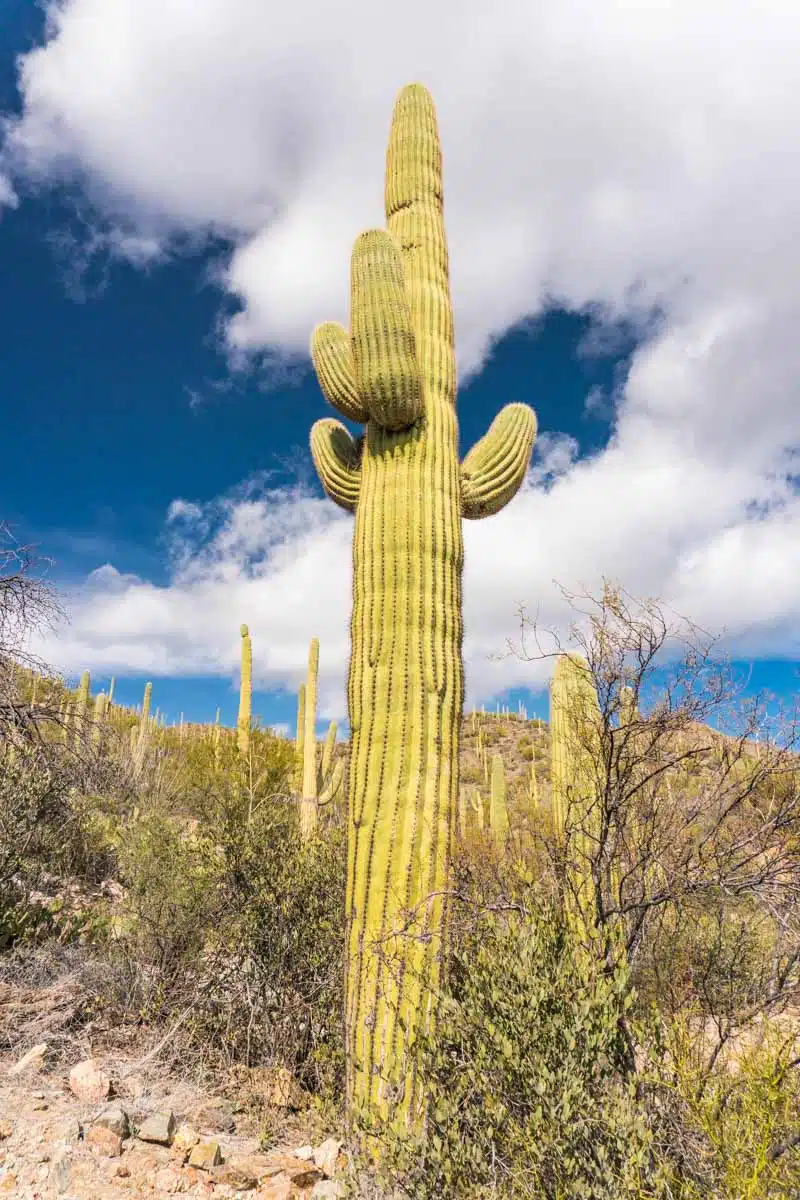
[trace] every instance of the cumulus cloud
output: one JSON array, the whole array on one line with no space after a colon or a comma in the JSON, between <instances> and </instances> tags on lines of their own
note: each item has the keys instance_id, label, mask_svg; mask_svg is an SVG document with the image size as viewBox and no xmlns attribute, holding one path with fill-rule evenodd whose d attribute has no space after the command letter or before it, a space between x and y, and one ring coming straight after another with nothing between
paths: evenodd
<instances>
[{"instance_id":1,"label":"cumulus cloud","mask_svg":"<svg viewBox=\"0 0 800 1200\"><path fill-rule=\"evenodd\" d=\"M618 576L632 591L663 596L689 615L768 651L795 644L800 615L800 528L793 453L799 444L800 176L796 166L796 53L800 8L786 4L677 0L667 6L591 5L582 0L408 3L389 34L382 6L353 0L344 8L305 0L268 11L255 0L63 0L51 6L47 41L21 59L22 113L8 126L3 159L12 184L78 181L102 218L106 251L144 262L192 237L227 236L231 251L218 277L241 305L224 330L229 352L305 356L312 325L323 319L346 320L350 246L359 229L382 223L382 170L389 116L396 91L411 79L425 82L436 100L445 155L445 196L461 381L480 368L499 335L553 303L594 313L602 327L639 330L629 375L614 393L610 444L588 462L551 429L523 493L502 516L467 528L466 628L472 687L514 683L522 669L483 661L505 636L515 600L544 603L541 616L563 624L565 613L549 580L598 586L599 573ZM349 552L348 522L309 494L268 492L235 495L170 514L173 584L161 590L139 581L114 594L102 655L133 644L173 671L207 660L233 665L239 616L252 624L270 680L299 675L310 632L324 636L339 675L345 659ZM75 653L102 653L88 614L74 625Z\"/></svg>"}]
</instances>

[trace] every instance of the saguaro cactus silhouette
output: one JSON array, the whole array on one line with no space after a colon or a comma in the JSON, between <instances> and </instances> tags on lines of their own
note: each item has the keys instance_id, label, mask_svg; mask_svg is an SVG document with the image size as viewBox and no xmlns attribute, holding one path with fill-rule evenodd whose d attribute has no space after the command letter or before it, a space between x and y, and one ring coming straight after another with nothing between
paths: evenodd
<instances>
[{"instance_id":1,"label":"saguaro cactus silhouette","mask_svg":"<svg viewBox=\"0 0 800 1200\"><path fill-rule=\"evenodd\" d=\"M534 412L522 403L506 406L459 467L453 320L443 215L441 155L434 105L426 88L414 83L400 91L393 113L386 165L385 208L388 230L370 230L357 237L352 254L350 330L329 322L315 328L310 345L319 383L328 401L345 417L366 427L358 440L336 419L318 420L311 432L311 451L325 492L354 515L352 641L348 690L351 742L348 788L347 970L346 981L347 1096L351 1114L364 1104L374 1115L385 1115L393 1099L399 1102L399 1116L413 1121L418 1111L409 1051L417 1030L433 1021L434 992L441 978L445 903L458 789L458 744L463 703L462 622L463 518L480 518L498 512L518 491L529 461L536 425Z\"/></svg>"}]
</instances>

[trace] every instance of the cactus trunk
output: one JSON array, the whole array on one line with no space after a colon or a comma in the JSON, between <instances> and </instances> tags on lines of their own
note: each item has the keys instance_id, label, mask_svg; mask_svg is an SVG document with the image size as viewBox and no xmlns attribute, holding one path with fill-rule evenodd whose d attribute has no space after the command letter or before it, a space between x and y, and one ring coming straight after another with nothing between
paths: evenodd
<instances>
[{"instance_id":1,"label":"cactus trunk","mask_svg":"<svg viewBox=\"0 0 800 1200\"><path fill-rule=\"evenodd\" d=\"M370 230L357 239L351 260L351 332L329 322L315 329L311 355L323 392L343 416L365 425L365 437L356 442L341 423L328 419L316 423L310 437L314 461L328 496L355 515L350 669L348 683L351 747L348 781L347 952L345 1018L348 1111L384 1117L395 1107L395 1118L415 1125L421 1112L412 1061L416 1031L432 1027L435 996L442 979L445 909L458 791L458 750L464 688L462 653L462 517L479 518L499 511L517 491L529 460L535 428L533 412L521 404L506 407L459 467L453 322L442 204L441 155L434 108L427 90L416 84L403 89L395 105L387 155L385 201L388 231Z\"/></svg>"}]
</instances>

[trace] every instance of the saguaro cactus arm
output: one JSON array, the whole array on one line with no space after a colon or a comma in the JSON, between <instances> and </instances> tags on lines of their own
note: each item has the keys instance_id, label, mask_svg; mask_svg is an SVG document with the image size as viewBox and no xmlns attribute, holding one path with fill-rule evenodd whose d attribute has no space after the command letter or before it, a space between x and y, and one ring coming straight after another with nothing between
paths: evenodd
<instances>
[{"instance_id":1,"label":"saguaro cactus arm","mask_svg":"<svg viewBox=\"0 0 800 1200\"><path fill-rule=\"evenodd\" d=\"M365 423L369 415L360 396L356 379L350 334L337 322L324 322L313 331L311 342L311 354L320 387L329 403L346 418L357 423Z\"/></svg>"},{"instance_id":2,"label":"saguaro cactus arm","mask_svg":"<svg viewBox=\"0 0 800 1200\"><path fill-rule=\"evenodd\" d=\"M310 438L312 457L324 489L332 500L347 511L354 512L359 498L361 478L360 460L362 440L356 440L341 423L330 417L316 422L312 428Z\"/></svg>"},{"instance_id":3,"label":"saguaro cactus arm","mask_svg":"<svg viewBox=\"0 0 800 1200\"><path fill-rule=\"evenodd\" d=\"M536 416L527 405L514 403L505 407L493 421L488 431L467 454L460 467L462 516L469 519L478 519L498 513L515 495L522 483L529 463L536 432Z\"/></svg>"}]
</instances>

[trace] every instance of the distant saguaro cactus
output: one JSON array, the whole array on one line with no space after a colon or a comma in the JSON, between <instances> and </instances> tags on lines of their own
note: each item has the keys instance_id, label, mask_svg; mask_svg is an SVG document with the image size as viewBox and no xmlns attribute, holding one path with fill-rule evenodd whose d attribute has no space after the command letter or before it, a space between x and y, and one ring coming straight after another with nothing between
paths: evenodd
<instances>
[{"instance_id":1,"label":"distant saguaro cactus","mask_svg":"<svg viewBox=\"0 0 800 1200\"><path fill-rule=\"evenodd\" d=\"M307 679L305 688L303 756L303 776L300 815L301 837L310 838L317 826L318 808L317 749L315 732L317 711L317 689L319 658L319 640L315 637L310 643Z\"/></svg>"},{"instance_id":2,"label":"distant saguaro cactus","mask_svg":"<svg viewBox=\"0 0 800 1200\"><path fill-rule=\"evenodd\" d=\"M247 624L242 624L240 628L241 642L241 664L240 697L237 726L237 742L239 751L242 756L248 756L250 744L250 730L252 715L252 646Z\"/></svg>"},{"instance_id":3,"label":"distant saguaro cactus","mask_svg":"<svg viewBox=\"0 0 800 1200\"><path fill-rule=\"evenodd\" d=\"M444 896L449 876L458 788L458 745L463 702L462 521L498 513L517 492L527 469L535 433L535 413L522 403L505 407L459 467L453 319L443 213L441 152L433 102L425 87L415 83L400 91L393 113L386 164L385 208L388 230L370 230L358 236L352 253L350 331L332 322L316 327L310 345L318 380L327 399L346 419L365 425L365 435L357 440L335 419L318 420L311 432L312 455L325 491L338 505L355 514L350 669L348 687L351 745L348 787L348 837L346 1009L346 1071L348 1108L385 1116L398 1098L397 1119L415 1124L421 1113L410 1052L417 1030L431 1027L442 968L446 917Z\"/></svg>"},{"instance_id":4,"label":"distant saguaro cactus","mask_svg":"<svg viewBox=\"0 0 800 1200\"><path fill-rule=\"evenodd\" d=\"M493 841L501 853L505 851L509 828L509 818L507 805L505 771L503 760L501 754L494 754L492 758L490 792L489 823Z\"/></svg>"},{"instance_id":5,"label":"distant saguaro cactus","mask_svg":"<svg viewBox=\"0 0 800 1200\"><path fill-rule=\"evenodd\" d=\"M302 792L303 785L304 765L305 723L306 683L304 682L299 685L298 694L297 717L295 748L294 790L298 794Z\"/></svg>"},{"instance_id":6,"label":"distant saguaro cactus","mask_svg":"<svg viewBox=\"0 0 800 1200\"><path fill-rule=\"evenodd\" d=\"M609 887L615 894L619 889L619 864L611 858L608 829L604 827L603 802L605 776L601 745L602 717L593 677L586 659L581 654L561 654L556 660L551 686L552 787L554 824L566 858L567 910L585 933L592 935L598 917L592 863L596 862L601 873L604 895ZM614 920L611 931L618 947L624 931L621 921ZM629 699L622 697L628 716L631 712Z\"/></svg>"}]
</instances>

